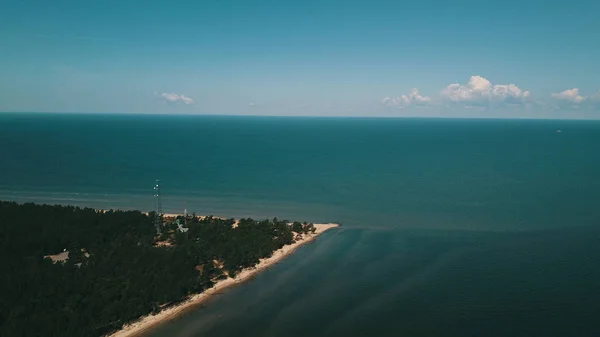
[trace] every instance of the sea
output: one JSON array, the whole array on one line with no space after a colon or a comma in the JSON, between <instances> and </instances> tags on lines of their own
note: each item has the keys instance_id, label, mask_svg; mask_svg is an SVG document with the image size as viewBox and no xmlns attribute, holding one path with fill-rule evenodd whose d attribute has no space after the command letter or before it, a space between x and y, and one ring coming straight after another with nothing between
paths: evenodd
<instances>
[{"instance_id":1,"label":"sea","mask_svg":"<svg viewBox=\"0 0 600 337\"><path fill-rule=\"evenodd\" d=\"M150 337L235 336L311 337L322 336L499 336L600 336L600 121L564 120L278 117L107 114L0 113L0 200L75 205L99 208L154 210L156 202L153 188L159 178L162 211L233 217L272 218L342 224L245 284L227 290L196 309L146 334Z\"/></svg>"}]
</instances>

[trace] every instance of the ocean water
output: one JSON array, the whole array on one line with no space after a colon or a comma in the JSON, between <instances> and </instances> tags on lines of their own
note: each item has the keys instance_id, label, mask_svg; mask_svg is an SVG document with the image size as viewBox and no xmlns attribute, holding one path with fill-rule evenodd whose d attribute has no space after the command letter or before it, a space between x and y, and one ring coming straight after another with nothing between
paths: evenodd
<instances>
[{"instance_id":1,"label":"ocean water","mask_svg":"<svg viewBox=\"0 0 600 337\"><path fill-rule=\"evenodd\" d=\"M90 206L100 208L152 209L154 179L161 179L163 210L238 217L274 217L321 222L342 222L342 228L329 232L246 284L224 292L204 306L151 332L150 336L382 336L599 336L600 292L600 122L552 120L308 118L196 116L44 114L0 113L0 199Z\"/></svg>"}]
</instances>

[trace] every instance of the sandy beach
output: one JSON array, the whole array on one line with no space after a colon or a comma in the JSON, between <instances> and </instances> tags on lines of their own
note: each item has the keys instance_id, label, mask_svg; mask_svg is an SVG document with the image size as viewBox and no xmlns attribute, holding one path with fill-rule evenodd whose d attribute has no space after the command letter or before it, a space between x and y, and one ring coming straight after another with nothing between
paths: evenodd
<instances>
[{"instance_id":1,"label":"sandy beach","mask_svg":"<svg viewBox=\"0 0 600 337\"><path fill-rule=\"evenodd\" d=\"M303 239L275 251L271 257L261 260L255 267L242 270L235 278L229 278L219 281L211 288L201 293L192 296L185 301L177 305L165 309L156 314L145 316L134 322L126 325L120 330L106 337L136 337L141 335L145 332L167 321L174 319L186 311L202 303L215 294L233 285L242 283L261 271L273 265L292 253L299 247L306 243L310 242L325 231L340 226L337 224L329 223L327 224L314 224L316 230L314 234L309 234L303 235Z\"/></svg>"}]
</instances>

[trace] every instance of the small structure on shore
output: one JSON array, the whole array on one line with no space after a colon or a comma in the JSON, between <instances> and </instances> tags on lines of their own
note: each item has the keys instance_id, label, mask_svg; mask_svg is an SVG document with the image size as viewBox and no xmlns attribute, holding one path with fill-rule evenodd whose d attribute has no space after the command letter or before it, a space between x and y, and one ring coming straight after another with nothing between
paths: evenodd
<instances>
[{"instance_id":1,"label":"small structure on shore","mask_svg":"<svg viewBox=\"0 0 600 337\"><path fill-rule=\"evenodd\" d=\"M190 229L186 227L183 227L183 224L181 224L180 219L177 219L176 222L178 228L177 228L181 233L185 233Z\"/></svg>"}]
</instances>

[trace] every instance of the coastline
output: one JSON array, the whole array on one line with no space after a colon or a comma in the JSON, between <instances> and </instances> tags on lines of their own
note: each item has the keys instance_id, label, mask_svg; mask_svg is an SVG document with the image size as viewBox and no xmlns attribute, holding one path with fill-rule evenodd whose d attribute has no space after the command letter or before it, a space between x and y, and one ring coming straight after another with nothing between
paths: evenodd
<instances>
[{"instance_id":1,"label":"coastline","mask_svg":"<svg viewBox=\"0 0 600 337\"><path fill-rule=\"evenodd\" d=\"M169 321L177 317L186 311L203 303L213 295L231 286L245 282L261 271L270 267L294 252L299 247L314 240L318 236L329 229L339 227L339 224L330 223L326 224L314 224L316 230L314 234L305 234L301 240L285 246L274 252L272 256L265 259L261 259L257 265L251 268L244 269L234 278L229 278L216 282L213 287L208 289L201 293L193 295L183 302L172 307L167 308L155 314L142 317L137 321L124 325L122 329L104 337L138 337L159 325Z\"/></svg>"}]
</instances>

